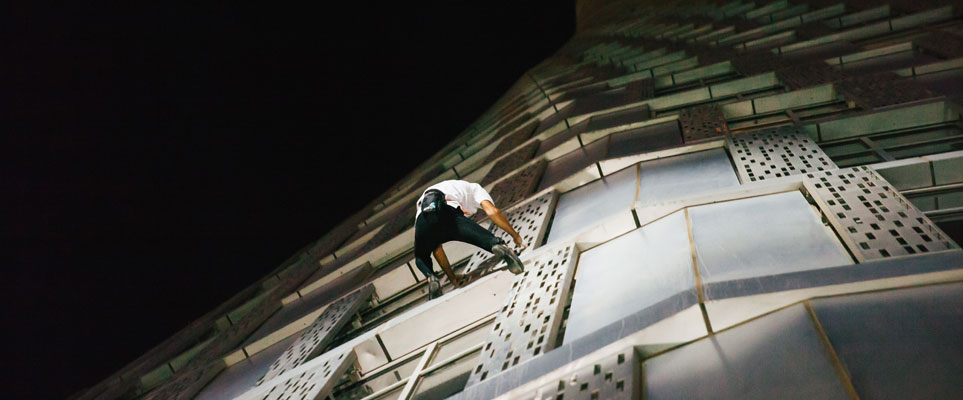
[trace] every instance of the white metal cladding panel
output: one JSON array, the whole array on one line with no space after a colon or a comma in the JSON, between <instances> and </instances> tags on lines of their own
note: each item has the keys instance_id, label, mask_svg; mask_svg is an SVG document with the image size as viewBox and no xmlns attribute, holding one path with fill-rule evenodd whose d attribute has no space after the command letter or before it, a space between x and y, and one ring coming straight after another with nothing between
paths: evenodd
<instances>
[{"instance_id":1,"label":"white metal cladding panel","mask_svg":"<svg viewBox=\"0 0 963 400\"><path fill-rule=\"evenodd\" d=\"M790 126L734 134L725 138L740 176L743 182L772 179L794 175L828 170L837 168L833 162L809 136Z\"/></svg>"},{"instance_id":2,"label":"white metal cladding panel","mask_svg":"<svg viewBox=\"0 0 963 400\"><path fill-rule=\"evenodd\" d=\"M311 366L306 368L298 374L294 374L286 379L280 379L276 382L271 381L267 387L250 391L234 400L313 400L325 398L331 394L335 386L346 372L350 366L354 365L356 358L355 354L351 349L344 351L330 352L310 362Z\"/></svg>"},{"instance_id":3,"label":"white metal cladding panel","mask_svg":"<svg viewBox=\"0 0 963 400\"><path fill-rule=\"evenodd\" d=\"M569 399L610 399L623 400L636 399L641 390L639 379L641 378L639 361L633 347L627 347L621 351L604 357L575 371L569 372L538 388L534 392L511 396L512 400L527 400L531 399L542 400Z\"/></svg>"},{"instance_id":4,"label":"white metal cladding panel","mask_svg":"<svg viewBox=\"0 0 963 400\"><path fill-rule=\"evenodd\" d=\"M852 260L830 229L823 225L818 214L798 190L702 205L688 208L692 235L702 284L764 277L770 275L804 271L852 264Z\"/></svg>"},{"instance_id":5,"label":"white metal cladding panel","mask_svg":"<svg viewBox=\"0 0 963 400\"><path fill-rule=\"evenodd\" d=\"M642 162L640 166L638 195L637 202L643 205L651 205L669 202L693 196L697 194L725 187L739 185L739 181L732 167L729 157L722 148L712 149Z\"/></svg>"},{"instance_id":6,"label":"white metal cladding panel","mask_svg":"<svg viewBox=\"0 0 963 400\"><path fill-rule=\"evenodd\" d=\"M550 350L555 347L559 332L563 311L567 302L579 250L572 244L552 249L540 255L527 263L525 272L518 276L495 320L492 330L479 358L477 365L473 368L467 386L472 385Z\"/></svg>"},{"instance_id":7,"label":"white metal cladding panel","mask_svg":"<svg viewBox=\"0 0 963 400\"><path fill-rule=\"evenodd\" d=\"M683 211L679 211L582 253L578 259L579 266L566 328L564 341L565 345L588 335L601 328L688 291L695 297L695 278L685 215ZM682 310L689 305L679 304L673 311Z\"/></svg>"},{"instance_id":8,"label":"white metal cladding panel","mask_svg":"<svg viewBox=\"0 0 963 400\"><path fill-rule=\"evenodd\" d=\"M594 225L619 212L629 210L634 202L637 189L637 167L634 165L568 192L560 195L548 239L553 240L572 235Z\"/></svg>"},{"instance_id":9,"label":"white metal cladding panel","mask_svg":"<svg viewBox=\"0 0 963 400\"><path fill-rule=\"evenodd\" d=\"M360 307L369 297L373 291L372 285L368 285L336 301L329 306L274 363L258 384L269 381L289 370L293 369L304 363L321 351L331 342L341 329L351 318Z\"/></svg>"},{"instance_id":10,"label":"white metal cladding panel","mask_svg":"<svg viewBox=\"0 0 963 400\"><path fill-rule=\"evenodd\" d=\"M379 299L384 300L415 285L418 281L413 272L409 261L394 267L394 269L375 279L371 282Z\"/></svg>"},{"instance_id":11,"label":"white metal cladding panel","mask_svg":"<svg viewBox=\"0 0 963 400\"><path fill-rule=\"evenodd\" d=\"M844 238L852 251L859 261L930 252L957 249L957 245L934 225L919 209L892 188L890 184L870 168L866 166L807 174L813 195Z\"/></svg>"},{"instance_id":12,"label":"white metal cladding panel","mask_svg":"<svg viewBox=\"0 0 963 400\"><path fill-rule=\"evenodd\" d=\"M523 239L528 248L519 255L523 256L533 251L543 238L557 197L555 191L548 191L519 205L504 213L509 222ZM469 273L481 267L491 267L485 262L495 256L484 250L476 250L463 273ZM495 227L493 233L511 247L513 242L510 236L499 228ZM480 224L487 228L491 224L490 220L485 220ZM498 267L504 266L505 262L499 262Z\"/></svg>"}]
</instances>

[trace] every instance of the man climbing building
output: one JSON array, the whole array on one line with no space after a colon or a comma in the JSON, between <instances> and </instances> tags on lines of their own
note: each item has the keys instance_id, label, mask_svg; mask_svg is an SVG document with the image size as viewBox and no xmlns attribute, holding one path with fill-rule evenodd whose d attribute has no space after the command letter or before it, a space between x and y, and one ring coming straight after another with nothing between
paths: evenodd
<instances>
[{"instance_id":1,"label":"man climbing building","mask_svg":"<svg viewBox=\"0 0 963 400\"><path fill-rule=\"evenodd\" d=\"M416 204L415 241L415 255L417 268L429 279L429 298L433 299L441 295L442 291L438 278L434 272L431 257L432 252L444 272L455 287L460 286L441 244L451 241L461 241L481 248L498 256L507 262L509 271L515 274L523 273L524 266L513 250L506 246L502 240L497 238L489 231L467 218L481 208L495 224L511 236L516 246L522 250L526 247L521 237L495 205L489 193L478 184L459 180L448 180L433 185L426 190Z\"/></svg>"}]
</instances>

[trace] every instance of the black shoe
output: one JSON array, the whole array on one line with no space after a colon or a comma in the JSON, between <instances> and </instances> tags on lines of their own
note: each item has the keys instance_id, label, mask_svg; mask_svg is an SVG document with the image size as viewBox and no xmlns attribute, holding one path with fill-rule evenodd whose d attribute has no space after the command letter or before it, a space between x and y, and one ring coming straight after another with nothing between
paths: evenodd
<instances>
[{"instance_id":1,"label":"black shoe","mask_svg":"<svg viewBox=\"0 0 963 400\"><path fill-rule=\"evenodd\" d=\"M429 300L431 300L442 296L443 292L442 291L442 287L439 280L436 276L433 275L429 277L428 292L428 296Z\"/></svg>"},{"instance_id":2,"label":"black shoe","mask_svg":"<svg viewBox=\"0 0 963 400\"><path fill-rule=\"evenodd\" d=\"M524 272L524 266L522 262L515 253L514 251L503 244L493 246L492 251L493 253L503 259L508 265L508 270L514 274L518 275Z\"/></svg>"}]
</instances>

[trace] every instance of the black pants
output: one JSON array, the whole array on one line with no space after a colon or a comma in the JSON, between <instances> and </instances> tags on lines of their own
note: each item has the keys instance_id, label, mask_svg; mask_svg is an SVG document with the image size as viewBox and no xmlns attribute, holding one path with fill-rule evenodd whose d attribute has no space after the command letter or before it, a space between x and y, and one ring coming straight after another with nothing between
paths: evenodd
<instances>
[{"instance_id":1,"label":"black pants","mask_svg":"<svg viewBox=\"0 0 963 400\"><path fill-rule=\"evenodd\" d=\"M415 248L416 266L426 277L433 275L433 267L431 255L434 250L442 244L451 241L458 241L468 243L490 252L493 246L504 243L490 232L476 223L465 217L461 209L452 207L442 202L437 210L420 213L415 223Z\"/></svg>"}]
</instances>

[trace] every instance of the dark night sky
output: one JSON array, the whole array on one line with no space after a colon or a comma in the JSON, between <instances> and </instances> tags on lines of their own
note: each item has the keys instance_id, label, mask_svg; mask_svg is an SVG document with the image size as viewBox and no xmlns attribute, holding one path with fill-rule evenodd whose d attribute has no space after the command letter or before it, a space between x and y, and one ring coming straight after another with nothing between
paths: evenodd
<instances>
[{"instance_id":1,"label":"dark night sky","mask_svg":"<svg viewBox=\"0 0 963 400\"><path fill-rule=\"evenodd\" d=\"M352 6L316 2L309 8L262 3L252 7L229 4L175 7L122 4L7 11L14 24L6 26L10 52L0 67L7 85L0 149L4 259L2 285L5 331L4 388L21 398L61 398L97 382L275 267L282 261L385 190L471 123L529 68L551 54L574 33L574 3L547 1L403 6L366 2Z\"/></svg>"}]
</instances>

